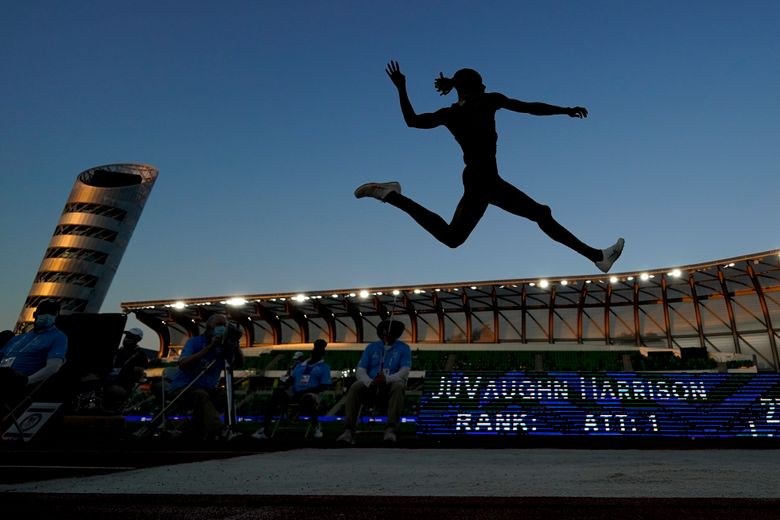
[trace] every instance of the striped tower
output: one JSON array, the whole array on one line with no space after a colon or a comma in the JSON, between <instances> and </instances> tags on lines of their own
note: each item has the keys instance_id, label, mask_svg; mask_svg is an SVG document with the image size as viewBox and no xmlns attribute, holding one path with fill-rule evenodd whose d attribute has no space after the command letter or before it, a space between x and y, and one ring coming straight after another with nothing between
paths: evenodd
<instances>
[{"instance_id":1,"label":"striped tower","mask_svg":"<svg viewBox=\"0 0 780 520\"><path fill-rule=\"evenodd\" d=\"M33 311L42 300L51 299L60 301L62 313L99 311L158 174L157 168L140 164L112 164L89 169L79 174L56 227L16 325L17 333L28 329L33 320Z\"/></svg>"}]
</instances>

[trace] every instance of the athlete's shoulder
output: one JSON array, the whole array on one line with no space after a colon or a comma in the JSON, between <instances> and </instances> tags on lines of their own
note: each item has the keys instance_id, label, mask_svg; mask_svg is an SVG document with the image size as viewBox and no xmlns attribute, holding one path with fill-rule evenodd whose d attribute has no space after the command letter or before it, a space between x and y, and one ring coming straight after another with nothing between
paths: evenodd
<instances>
[{"instance_id":1,"label":"athlete's shoulder","mask_svg":"<svg viewBox=\"0 0 780 520\"><path fill-rule=\"evenodd\" d=\"M484 94L486 101L497 108L500 108L505 105L506 102L509 98L505 95L501 93L497 92L489 92Z\"/></svg>"}]
</instances>

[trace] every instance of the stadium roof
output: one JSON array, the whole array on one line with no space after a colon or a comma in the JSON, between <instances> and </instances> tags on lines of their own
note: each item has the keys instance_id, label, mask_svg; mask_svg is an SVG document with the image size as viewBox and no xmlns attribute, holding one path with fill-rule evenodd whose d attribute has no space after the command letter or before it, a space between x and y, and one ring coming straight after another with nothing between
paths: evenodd
<instances>
[{"instance_id":1,"label":"stadium roof","mask_svg":"<svg viewBox=\"0 0 780 520\"><path fill-rule=\"evenodd\" d=\"M422 344L520 343L625 345L676 348L697 347L715 351L754 354L760 368L780 369L775 324L780 323L780 257L777 250L697 264L611 274L500 280L322 290L299 293L266 293L121 303L124 312L131 313L160 335L163 356L171 346L182 345L188 337L202 333L205 319L213 313L225 313L243 327L243 347L307 343L321 337L332 343L360 343L375 340L374 326L391 315L406 324L405 342Z\"/></svg>"}]
</instances>

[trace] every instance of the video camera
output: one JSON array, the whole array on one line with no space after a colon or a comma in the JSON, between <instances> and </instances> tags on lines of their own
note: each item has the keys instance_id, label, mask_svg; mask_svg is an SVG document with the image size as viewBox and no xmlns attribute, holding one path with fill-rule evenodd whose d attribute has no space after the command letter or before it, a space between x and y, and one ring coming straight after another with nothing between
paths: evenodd
<instances>
[{"instance_id":1,"label":"video camera","mask_svg":"<svg viewBox=\"0 0 780 520\"><path fill-rule=\"evenodd\" d=\"M236 323L228 323L225 332L220 341L222 347L221 352L222 357L230 363L232 364L235 362L236 356L240 348L240 339L242 335L242 330Z\"/></svg>"}]
</instances>

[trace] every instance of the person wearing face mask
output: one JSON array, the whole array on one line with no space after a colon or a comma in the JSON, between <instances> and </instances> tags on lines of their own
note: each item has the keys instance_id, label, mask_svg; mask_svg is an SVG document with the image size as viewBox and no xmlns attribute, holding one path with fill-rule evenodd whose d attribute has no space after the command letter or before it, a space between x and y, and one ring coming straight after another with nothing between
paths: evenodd
<instances>
[{"instance_id":1,"label":"person wearing face mask","mask_svg":"<svg viewBox=\"0 0 780 520\"><path fill-rule=\"evenodd\" d=\"M59 371L65 361L68 345L67 336L54 325L56 318L59 313L59 303L52 300L45 300L38 305L34 314L34 326L31 331L11 338L0 350L0 400L10 407L16 404L35 387Z\"/></svg>"},{"instance_id":2,"label":"person wearing face mask","mask_svg":"<svg viewBox=\"0 0 780 520\"><path fill-rule=\"evenodd\" d=\"M266 432L268 431L275 413L290 403L299 403L301 413L309 416L314 438L319 440L323 436L318 417L321 392L328 389L331 384L331 370L329 366L323 359L327 342L321 338L314 342L309 360L298 362L292 370L290 377L285 380L281 386L274 389L266 407L263 424L259 430L251 436L257 439L264 440L268 438Z\"/></svg>"},{"instance_id":3,"label":"person wearing face mask","mask_svg":"<svg viewBox=\"0 0 780 520\"><path fill-rule=\"evenodd\" d=\"M411 367L411 349L407 344L398 340L404 331L404 325L401 321L385 320L377 326L378 341L369 344L364 351L356 369L357 381L351 385L346 398L346 423L344 432L337 438L338 442L354 444L354 433L360 407L364 403L387 404L387 428L384 435L384 442L394 443L397 439L397 429L404 403L406 384Z\"/></svg>"},{"instance_id":4,"label":"person wearing face mask","mask_svg":"<svg viewBox=\"0 0 780 520\"><path fill-rule=\"evenodd\" d=\"M217 389L225 364L222 341L226 333L228 324L226 316L214 313L206 322L206 328L203 334L189 339L186 343L178 362L179 370L173 378L168 389L173 395L186 390L182 397L183 402L193 410L191 425L192 434L196 437L206 439L219 433L225 428L215 403L221 401ZM241 363L241 351L234 353L240 358L234 361L235 366Z\"/></svg>"},{"instance_id":5,"label":"person wearing face mask","mask_svg":"<svg viewBox=\"0 0 780 520\"><path fill-rule=\"evenodd\" d=\"M144 377L145 371L149 364L149 358L139 344L143 337L143 331L139 328L132 328L124 332L125 337L115 356L112 369L106 379L106 385L104 391L104 404L112 409L120 405L125 401L135 385Z\"/></svg>"}]
</instances>

